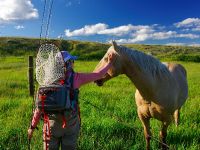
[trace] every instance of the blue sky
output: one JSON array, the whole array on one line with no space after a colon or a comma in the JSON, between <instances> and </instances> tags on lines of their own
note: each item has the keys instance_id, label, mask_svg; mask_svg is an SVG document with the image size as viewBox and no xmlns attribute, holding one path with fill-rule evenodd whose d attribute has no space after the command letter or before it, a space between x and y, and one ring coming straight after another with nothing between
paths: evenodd
<instances>
[{"instance_id":1,"label":"blue sky","mask_svg":"<svg viewBox=\"0 0 200 150\"><path fill-rule=\"evenodd\" d=\"M53 0L53 5L48 38L57 38L61 37L65 39L104 42L108 42L111 40L115 40L119 43L131 43L152 44L175 45L181 45L200 46L200 0ZM34 37L39 37L42 23L42 16L45 0L1 0L0 7L0 36L11 36ZM45 35L45 27L46 23L44 23L42 34L43 38ZM47 0L47 4L50 4L51 0Z\"/></svg>"}]
</instances>

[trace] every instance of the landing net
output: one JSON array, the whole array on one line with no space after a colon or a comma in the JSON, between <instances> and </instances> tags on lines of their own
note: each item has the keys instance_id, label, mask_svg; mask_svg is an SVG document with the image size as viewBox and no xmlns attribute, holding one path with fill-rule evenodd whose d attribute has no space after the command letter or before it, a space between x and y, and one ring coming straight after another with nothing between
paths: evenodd
<instances>
[{"instance_id":1,"label":"landing net","mask_svg":"<svg viewBox=\"0 0 200 150\"><path fill-rule=\"evenodd\" d=\"M64 79L65 75L65 67L63 58L61 53L58 47L51 43L45 43L40 46L36 59L36 79L39 84L40 85L44 86L49 85L55 82L59 79Z\"/></svg>"}]
</instances>

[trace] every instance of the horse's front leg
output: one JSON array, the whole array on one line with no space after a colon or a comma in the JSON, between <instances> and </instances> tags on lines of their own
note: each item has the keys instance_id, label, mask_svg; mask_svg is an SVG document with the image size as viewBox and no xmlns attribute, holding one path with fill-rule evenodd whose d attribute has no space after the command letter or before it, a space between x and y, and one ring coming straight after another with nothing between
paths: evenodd
<instances>
[{"instance_id":1,"label":"horse's front leg","mask_svg":"<svg viewBox=\"0 0 200 150\"><path fill-rule=\"evenodd\" d=\"M150 117L145 116L145 114L143 114L139 109L138 111L138 115L143 125L144 129L144 134L146 142L146 150L150 150L150 141L151 137L150 124Z\"/></svg>"}]
</instances>

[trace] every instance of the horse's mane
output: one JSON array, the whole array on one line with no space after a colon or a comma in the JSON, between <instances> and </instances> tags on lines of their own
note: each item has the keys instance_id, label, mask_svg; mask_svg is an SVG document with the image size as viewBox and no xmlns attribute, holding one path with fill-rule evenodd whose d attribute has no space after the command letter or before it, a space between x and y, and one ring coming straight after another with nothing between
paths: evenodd
<instances>
[{"instance_id":1,"label":"horse's mane","mask_svg":"<svg viewBox=\"0 0 200 150\"><path fill-rule=\"evenodd\" d=\"M125 55L129 57L131 62L133 63L137 63L137 64L141 70L145 73L150 74L154 77L160 76L164 76L167 77L171 76L171 75L168 69L165 65L155 58L153 56L149 55L146 54L140 51L139 51L122 46L118 46L118 49L120 53Z\"/></svg>"}]
</instances>

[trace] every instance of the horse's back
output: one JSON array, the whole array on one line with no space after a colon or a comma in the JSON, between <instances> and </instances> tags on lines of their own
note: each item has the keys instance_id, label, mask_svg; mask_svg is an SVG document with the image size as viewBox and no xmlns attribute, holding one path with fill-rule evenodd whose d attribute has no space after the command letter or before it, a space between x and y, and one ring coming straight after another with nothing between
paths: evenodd
<instances>
[{"instance_id":1,"label":"horse's back","mask_svg":"<svg viewBox=\"0 0 200 150\"><path fill-rule=\"evenodd\" d=\"M177 104L176 104L178 107L179 108L183 105L188 96L188 91L187 76L187 72L186 70L182 65L174 63L165 63L165 64L169 70L173 77L174 77L177 84L178 89L179 93L178 95Z\"/></svg>"}]
</instances>

